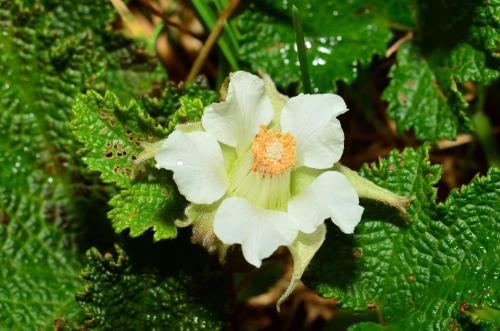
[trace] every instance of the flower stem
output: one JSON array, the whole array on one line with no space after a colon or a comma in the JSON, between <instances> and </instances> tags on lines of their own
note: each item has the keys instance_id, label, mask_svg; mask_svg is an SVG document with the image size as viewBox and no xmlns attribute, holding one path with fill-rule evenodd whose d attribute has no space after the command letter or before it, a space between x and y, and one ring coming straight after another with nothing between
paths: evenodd
<instances>
[{"instance_id":1,"label":"flower stem","mask_svg":"<svg viewBox=\"0 0 500 331\"><path fill-rule=\"evenodd\" d=\"M305 93L312 93L311 82L309 74L307 56L303 30L301 21L297 7L294 4L292 7L292 18L296 39L297 51L300 67L302 81Z\"/></svg>"}]
</instances>

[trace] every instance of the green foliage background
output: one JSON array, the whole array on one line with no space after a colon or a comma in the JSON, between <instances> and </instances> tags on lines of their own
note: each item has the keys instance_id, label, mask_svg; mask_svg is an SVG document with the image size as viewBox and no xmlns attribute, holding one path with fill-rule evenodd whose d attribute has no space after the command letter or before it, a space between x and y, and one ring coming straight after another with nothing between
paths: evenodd
<instances>
[{"instance_id":1,"label":"green foliage background","mask_svg":"<svg viewBox=\"0 0 500 331\"><path fill-rule=\"evenodd\" d=\"M152 163L134 164L143 146L166 136L177 124L199 120L205 106L217 99L215 91L195 82L180 88L169 83L157 60L145 51L142 42L129 39L109 28L117 15L107 0L0 0L0 203L0 330L96 329L101 330L219 330L229 327L231 308L231 280L225 269L203 250L190 244L187 231L178 231L174 221L182 217L186 203L167 172L155 170ZM345 236L330 226L327 239L306 274L304 281L323 296L339 299L343 308L361 311L376 307L380 324L369 322L353 325L352 330L446 330L453 326L469 330L475 322L480 329L495 330L499 327L500 223L500 171L493 166L485 176L478 176L468 185L452 192L444 203L436 203L436 186L441 176L440 166L429 164L429 144L443 138L454 139L458 133L471 131L474 111L466 100L468 82L483 90L499 80L500 1L394 1L271 1L253 1L230 20L218 43L221 66L267 72L281 89L296 94L301 88L290 15L292 3L298 6L304 24L313 86L316 92L337 91L337 84L356 84L374 60L382 58L391 43L406 35L397 52L383 96L400 133L410 129L423 146L392 152L388 157L361 169L361 175L397 193L417 196L409 211L410 224L405 224L395 211L364 201L366 213L354 236ZM205 25L210 28L226 1L191 1ZM153 83L162 82L160 97L150 98ZM470 305L465 313L459 311L465 301ZM106 228L106 219L110 219L113 230Z\"/></svg>"}]
</instances>

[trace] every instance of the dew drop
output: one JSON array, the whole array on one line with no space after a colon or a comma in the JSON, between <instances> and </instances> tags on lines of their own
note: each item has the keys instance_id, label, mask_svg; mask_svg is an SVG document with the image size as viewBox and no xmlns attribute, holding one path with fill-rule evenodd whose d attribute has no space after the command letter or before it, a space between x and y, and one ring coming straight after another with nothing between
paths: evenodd
<instances>
[{"instance_id":1,"label":"dew drop","mask_svg":"<svg viewBox=\"0 0 500 331\"><path fill-rule=\"evenodd\" d=\"M335 10L332 12L333 16L338 16L338 14L339 14L337 10Z\"/></svg>"},{"instance_id":2,"label":"dew drop","mask_svg":"<svg viewBox=\"0 0 500 331\"><path fill-rule=\"evenodd\" d=\"M323 65L327 64L326 63L326 61L324 59L317 57L315 58L314 58L313 62L312 62L314 66Z\"/></svg>"},{"instance_id":3,"label":"dew drop","mask_svg":"<svg viewBox=\"0 0 500 331\"><path fill-rule=\"evenodd\" d=\"M54 179L51 177L50 177L47 179L48 183L53 183Z\"/></svg>"},{"instance_id":4,"label":"dew drop","mask_svg":"<svg viewBox=\"0 0 500 331\"><path fill-rule=\"evenodd\" d=\"M318 46L318 51L325 54L331 54L332 51L331 48L326 47L324 46L320 46L319 48Z\"/></svg>"},{"instance_id":5,"label":"dew drop","mask_svg":"<svg viewBox=\"0 0 500 331\"><path fill-rule=\"evenodd\" d=\"M338 36L336 37L337 41L341 41L342 40L342 36Z\"/></svg>"},{"instance_id":6,"label":"dew drop","mask_svg":"<svg viewBox=\"0 0 500 331\"><path fill-rule=\"evenodd\" d=\"M182 166L184 164L183 160L179 159L178 161L177 159L177 166Z\"/></svg>"}]
</instances>

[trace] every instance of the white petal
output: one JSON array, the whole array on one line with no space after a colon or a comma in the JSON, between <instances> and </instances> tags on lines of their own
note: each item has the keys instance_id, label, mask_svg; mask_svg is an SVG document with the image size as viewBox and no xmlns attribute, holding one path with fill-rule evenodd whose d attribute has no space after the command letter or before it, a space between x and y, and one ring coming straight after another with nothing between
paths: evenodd
<instances>
[{"instance_id":1,"label":"white petal","mask_svg":"<svg viewBox=\"0 0 500 331\"><path fill-rule=\"evenodd\" d=\"M156 153L155 158L157 167L171 170L175 173L173 177L177 185L179 190L189 201L199 204L209 204L219 199L225 194L228 185L222 152L219 144L211 135L205 132L194 132L186 133L176 130L166 139L160 150Z\"/></svg>"},{"instance_id":2,"label":"white petal","mask_svg":"<svg viewBox=\"0 0 500 331\"><path fill-rule=\"evenodd\" d=\"M296 166L305 166L318 169L324 169L329 168L340 159L343 151L344 135L339 122L335 117L347 111L346 104L340 96L333 94L321 94L309 95L301 94L297 96L290 98L284 107L281 116L281 127L283 132L290 132L296 140L297 144L297 159Z\"/></svg>"},{"instance_id":3,"label":"white petal","mask_svg":"<svg viewBox=\"0 0 500 331\"><path fill-rule=\"evenodd\" d=\"M256 206L244 199L239 197L232 197L224 200L216 213L214 223L214 231L217 237L224 243L229 245L234 244L241 244L244 257L248 262L257 267L260 267L262 259L269 257L278 247L283 245L288 246L293 242L299 232L294 226L293 222L290 221L286 212L264 209Z\"/></svg>"},{"instance_id":4,"label":"white petal","mask_svg":"<svg viewBox=\"0 0 500 331\"><path fill-rule=\"evenodd\" d=\"M288 207L288 212L299 230L305 233L313 233L317 228L325 219L330 217L335 224L345 233L353 233L355 226L360 222L363 211L363 207L359 206L359 199L357 193L343 174L335 171L328 171L319 176L302 192L290 200Z\"/></svg>"},{"instance_id":5,"label":"white petal","mask_svg":"<svg viewBox=\"0 0 500 331\"><path fill-rule=\"evenodd\" d=\"M230 75L230 79L227 97L225 101L218 103L213 103L205 109L202 119L202 123L205 130L213 135L221 142L230 146L235 147L240 151L247 148L258 131L261 124L267 125L273 118L273 108L270 99L266 94L263 80L256 76L246 72L238 71Z\"/></svg>"}]
</instances>

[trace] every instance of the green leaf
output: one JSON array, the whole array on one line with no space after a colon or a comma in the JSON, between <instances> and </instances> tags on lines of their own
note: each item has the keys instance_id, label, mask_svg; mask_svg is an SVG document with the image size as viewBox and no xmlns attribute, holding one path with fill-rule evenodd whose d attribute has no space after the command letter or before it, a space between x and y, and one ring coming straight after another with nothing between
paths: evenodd
<instances>
[{"instance_id":1,"label":"green leaf","mask_svg":"<svg viewBox=\"0 0 500 331\"><path fill-rule=\"evenodd\" d=\"M175 238L177 235L177 229L172 222L166 222L166 220L173 219L177 216L181 217L183 209L182 201L179 201L178 194L172 185L157 184L151 183L137 183L126 189L121 191L111 199L109 203L113 208L108 214L109 218L113 221L113 226L116 231L120 232L128 228L130 229L130 236L135 237L141 235L147 230L152 227L154 231L154 239L158 240L170 238ZM179 202L181 208L176 207ZM174 210L178 211L171 215Z\"/></svg>"},{"instance_id":2,"label":"green leaf","mask_svg":"<svg viewBox=\"0 0 500 331\"><path fill-rule=\"evenodd\" d=\"M170 175L165 171L159 171L151 167L150 163L139 165L134 162L147 145L163 138L179 124L200 120L205 104L214 100L214 93L194 84L182 90L171 87L166 90L160 99L154 100L147 98L142 99L142 104L166 123L167 129L163 127L143 110L139 103L131 101L127 107L122 106L113 93L108 93L103 97L92 90L79 97L73 107L74 118L73 123L73 131L77 139L84 144L83 159L91 170L99 171L104 182L114 183L122 190L109 201L113 208L108 215L116 232L130 229L130 235L135 237L152 228L155 240L174 238L178 232L173 222L181 217L186 202L178 193Z\"/></svg>"},{"instance_id":3,"label":"green leaf","mask_svg":"<svg viewBox=\"0 0 500 331\"><path fill-rule=\"evenodd\" d=\"M79 286L78 273L80 269L79 247L86 234L81 225L101 213L102 203L96 195L100 188L84 168L76 154L76 145L70 131L70 109L76 95L91 85L103 85L102 72L118 72L123 69L139 71L130 65L139 57L140 49L131 41L107 29L116 12L109 2L84 0L77 3L63 0L0 0L0 51L0 130L4 136L0 141L0 243L2 247L0 254L0 322L2 330L47 330L64 324L64 317L78 320L80 311L74 297L75 289ZM122 88L121 78L118 74L114 81L116 88Z\"/></svg>"},{"instance_id":4,"label":"green leaf","mask_svg":"<svg viewBox=\"0 0 500 331\"><path fill-rule=\"evenodd\" d=\"M468 105L464 98L465 90L462 84L472 82L482 85L489 84L500 77L500 64L499 59L492 50L498 47L498 15L493 14L500 12L500 3L496 1L470 1L464 2L440 1L422 1L418 3L419 20L414 39L401 47L397 55L397 63L391 69L390 76L391 80L382 97L389 102L388 114L396 120L399 133L405 130L413 129L417 139L435 141L442 138L454 139L458 132L470 131L471 127L469 117L466 112Z\"/></svg>"},{"instance_id":5,"label":"green leaf","mask_svg":"<svg viewBox=\"0 0 500 331\"><path fill-rule=\"evenodd\" d=\"M416 5L414 1L402 0L395 1L379 0L372 0L373 5L378 8L380 13L386 20L386 24L393 29L405 31L411 30L415 29L416 25Z\"/></svg>"},{"instance_id":6,"label":"green leaf","mask_svg":"<svg viewBox=\"0 0 500 331\"><path fill-rule=\"evenodd\" d=\"M348 328L348 331L383 331L385 330L384 327L379 324L372 322L360 322L362 323L357 323L353 325Z\"/></svg>"},{"instance_id":7,"label":"green leaf","mask_svg":"<svg viewBox=\"0 0 500 331\"><path fill-rule=\"evenodd\" d=\"M166 78L166 76L162 69L158 66L149 66L144 69L140 68L123 68L103 71L96 79L92 86L99 91L113 91L116 95L119 101L123 104L127 104L135 97L142 97L148 95L151 91L155 83L160 82Z\"/></svg>"},{"instance_id":8,"label":"green leaf","mask_svg":"<svg viewBox=\"0 0 500 331\"><path fill-rule=\"evenodd\" d=\"M117 247L117 258L109 253L101 255L96 249L92 249L87 253L88 263L83 272L85 290L76 296L86 314L85 326L104 330L221 330L224 325L224 303L223 296L226 295L224 288L224 282L219 278L207 277L205 272L196 273L192 276L182 270L176 270L172 273L163 274L153 269L144 268L132 262L122 249ZM189 263L200 265L206 265L201 261L193 261L194 256L189 256Z\"/></svg>"},{"instance_id":9,"label":"green leaf","mask_svg":"<svg viewBox=\"0 0 500 331\"><path fill-rule=\"evenodd\" d=\"M452 139L456 136L460 123L466 123L466 127L470 126L465 110L467 109L467 104L457 86L457 81L452 76L452 68L440 67L434 71L433 63L424 57L419 49L412 45L406 44L401 47L397 55L398 62L391 70L390 75L392 79L390 85L384 92L383 98L389 102L388 111L389 115L396 120L398 130L401 134L405 130L414 129L416 135L419 139L428 140L435 140L439 138L445 138Z\"/></svg>"},{"instance_id":10,"label":"green leaf","mask_svg":"<svg viewBox=\"0 0 500 331\"><path fill-rule=\"evenodd\" d=\"M208 83L204 81L195 81L184 85L177 85L171 82L167 83L160 96L156 98L142 98L140 102L144 109L160 123L164 127L170 132L174 129L175 125L189 122L200 121L204 106L216 101L217 97L216 93L208 88Z\"/></svg>"},{"instance_id":11,"label":"green leaf","mask_svg":"<svg viewBox=\"0 0 500 331\"><path fill-rule=\"evenodd\" d=\"M139 236L151 227L155 232L155 240L175 237L177 233L174 221L179 215L178 209L182 207L183 203L171 180L159 180L162 176L170 179L166 173L158 174L156 170L144 171L144 167L134 163L138 154L142 152L145 145L153 142L167 133L154 119L144 112L135 101L131 101L127 107L123 107L112 93L108 93L103 97L94 91L90 91L78 98L73 107L74 119L72 124L75 136L85 147L81 150L84 154L83 160L91 170L100 171L103 181L114 183L122 190L110 200L110 205L115 208L108 213L116 231L120 232L130 227L130 236Z\"/></svg>"},{"instance_id":12,"label":"green leaf","mask_svg":"<svg viewBox=\"0 0 500 331\"><path fill-rule=\"evenodd\" d=\"M486 51L491 57L500 58L500 0L489 0L487 1L483 1L480 5L475 8L473 19L473 23L471 27L471 42L477 47Z\"/></svg>"},{"instance_id":13,"label":"green leaf","mask_svg":"<svg viewBox=\"0 0 500 331\"><path fill-rule=\"evenodd\" d=\"M85 94L78 97L73 107L74 119L72 123L73 132L76 138L85 145L82 151L85 155L83 159L90 169L101 173L101 177L104 182L113 183L120 187L125 188L130 186L136 175L136 167L134 161L142 150L144 144L151 143L166 134L166 130L161 127L156 121L143 111L135 101L131 101L128 106L122 106L112 92L106 93L104 97L93 91L89 91Z\"/></svg>"},{"instance_id":14,"label":"green leaf","mask_svg":"<svg viewBox=\"0 0 500 331\"><path fill-rule=\"evenodd\" d=\"M74 193L65 178L61 176L48 177L44 171L32 168L30 161L34 165L40 165L40 160L36 159L34 149L7 152L8 148L3 141L0 145L0 161L2 165L0 173L0 248L0 317L2 328L10 330L36 330L53 328L54 321L64 316L74 317L79 313L74 300L74 292L79 283L78 278L79 262L75 245L75 237L72 233L75 229L78 212ZM6 116L2 116L1 122L5 123Z\"/></svg>"},{"instance_id":15,"label":"green leaf","mask_svg":"<svg viewBox=\"0 0 500 331\"><path fill-rule=\"evenodd\" d=\"M65 317L78 318L79 310L74 298L74 291L79 285L78 274L80 267L77 244L82 236L79 226L88 216L93 197L81 198L89 195L94 181L82 170L76 157L74 142L69 130L69 112L74 96L87 86L93 75L109 65L108 59L113 50L104 48L104 39L112 35L104 29L114 15L113 7L107 2L82 1L77 5L67 1L42 1L0 0L0 19L2 30L0 42L0 130L3 136L0 140L0 251L0 323L3 330L50 330ZM127 52L115 46L114 51ZM80 181L83 177L87 181L84 186ZM94 216L97 207L92 204Z\"/></svg>"},{"instance_id":16,"label":"green leaf","mask_svg":"<svg viewBox=\"0 0 500 331\"><path fill-rule=\"evenodd\" d=\"M302 19L308 54L310 72L313 85L316 91L327 91L336 90L336 80L351 82L357 75L358 67L369 65L374 54L383 54L392 35L377 5L372 2L362 1L302 1L278 2L266 0L253 2L243 14L235 20L240 34L240 60L255 72L261 70L269 74L279 87L287 87L300 81L300 72L295 48L295 39L291 16L291 6L295 4L298 8Z\"/></svg>"},{"instance_id":17,"label":"green leaf","mask_svg":"<svg viewBox=\"0 0 500 331\"><path fill-rule=\"evenodd\" d=\"M435 204L436 192L434 185L440 177L440 168L429 164L427 147L415 150L407 149L401 154L394 152L386 159L377 164L362 169L361 174L379 185L404 195L413 195L417 197L408 212L413 223L407 228L395 211L380 206L367 204L362 222L356 229L354 236L348 236L331 227L324 245L311 264L311 271L308 275L310 283L325 297L339 297L344 307L365 310L371 306L379 309L387 329L425 329L446 330L451 325L458 325L468 318L460 312L460 307L468 301L471 311L485 306L498 309L498 302L494 302L500 293L498 287L500 251L497 244L500 239L500 200L500 171L492 168L486 177L477 177L468 185L459 190L453 191L443 204Z\"/></svg>"}]
</instances>

